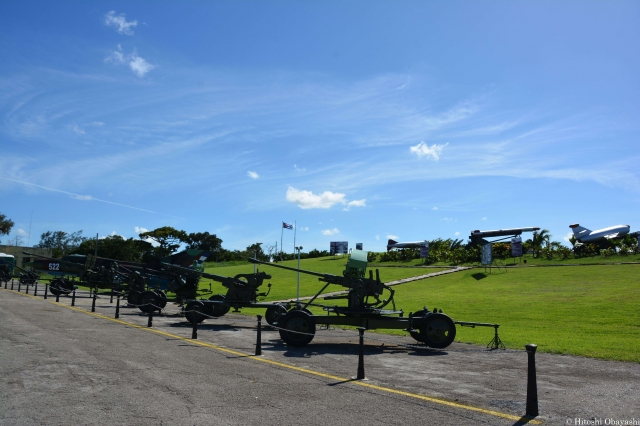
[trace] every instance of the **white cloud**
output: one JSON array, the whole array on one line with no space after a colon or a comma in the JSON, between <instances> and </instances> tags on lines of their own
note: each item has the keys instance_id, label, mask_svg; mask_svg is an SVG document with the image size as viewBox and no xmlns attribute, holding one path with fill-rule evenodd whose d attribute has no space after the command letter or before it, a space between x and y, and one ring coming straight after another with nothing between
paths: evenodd
<instances>
[{"instance_id":1,"label":"white cloud","mask_svg":"<svg viewBox=\"0 0 640 426\"><path fill-rule=\"evenodd\" d=\"M459 230L458 232L457 230L454 234L455 236L459 236L460 234Z\"/></svg>"},{"instance_id":2,"label":"white cloud","mask_svg":"<svg viewBox=\"0 0 640 426\"><path fill-rule=\"evenodd\" d=\"M110 236L114 236L117 235L116 231L115 230L111 232L110 235Z\"/></svg>"},{"instance_id":3,"label":"white cloud","mask_svg":"<svg viewBox=\"0 0 640 426\"><path fill-rule=\"evenodd\" d=\"M568 232L563 238L564 241L569 242L570 242L571 237L575 235L574 234L573 232Z\"/></svg>"},{"instance_id":4,"label":"white cloud","mask_svg":"<svg viewBox=\"0 0 640 426\"><path fill-rule=\"evenodd\" d=\"M480 220L486 221L487 219L487 217L484 217Z\"/></svg>"},{"instance_id":5,"label":"white cloud","mask_svg":"<svg viewBox=\"0 0 640 426\"><path fill-rule=\"evenodd\" d=\"M350 201L347 205L350 207L365 207L366 205L366 199L361 199L363 200L356 200Z\"/></svg>"},{"instance_id":6,"label":"white cloud","mask_svg":"<svg viewBox=\"0 0 640 426\"><path fill-rule=\"evenodd\" d=\"M296 165L298 164L294 164L294 168L296 172L306 172L306 168L300 168Z\"/></svg>"},{"instance_id":7,"label":"white cloud","mask_svg":"<svg viewBox=\"0 0 640 426\"><path fill-rule=\"evenodd\" d=\"M417 155L420 158L425 156L430 157L434 160L438 161L443 149L449 144L440 145L434 144L430 146L421 141L418 145L410 147L410 152Z\"/></svg>"},{"instance_id":8,"label":"white cloud","mask_svg":"<svg viewBox=\"0 0 640 426\"><path fill-rule=\"evenodd\" d=\"M380 236L378 235L376 235L375 238L378 242L380 238Z\"/></svg>"},{"instance_id":9,"label":"white cloud","mask_svg":"<svg viewBox=\"0 0 640 426\"><path fill-rule=\"evenodd\" d=\"M17 228L16 234L19 236L26 236L29 234L23 229L19 228L18 230Z\"/></svg>"},{"instance_id":10,"label":"white cloud","mask_svg":"<svg viewBox=\"0 0 640 426\"><path fill-rule=\"evenodd\" d=\"M99 127L104 126L105 123L104 122L94 121L90 124L93 126Z\"/></svg>"},{"instance_id":11,"label":"white cloud","mask_svg":"<svg viewBox=\"0 0 640 426\"><path fill-rule=\"evenodd\" d=\"M70 131L71 130L75 133L79 135L82 135L86 133L84 130L77 125L75 124L71 125L69 127Z\"/></svg>"},{"instance_id":12,"label":"white cloud","mask_svg":"<svg viewBox=\"0 0 640 426\"><path fill-rule=\"evenodd\" d=\"M325 208L329 208L338 203L345 204L345 194L339 193L334 193L330 191L326 191L318 195L313 194L311 191L302 190L298 190L292 187L289 187L286 194L287 201L296 204L302 209Z\"/></svg>"},{"instance_id":13,"label":"white cloud","mask_svg":"<svg viewBox=\"0 0 640 426\"><path fill-rule=\"evenodd\" d=\"M259 177L258 173L252 171L248 171L247 173L250 178L254 179L258 179Z\"/></svg>"},{"instance_id":14,"label":"white cloud","mask_svg":"<svg viewBox=\"0 0 640 426\"><path fill-rule=\"evenodd\" d=\"M329 229L321 231L323 235L329 236L338 234L341 232L336 228L332 228L334 229Z\"/></svg>"},{"instance_id":15,"label":"white cloud","mask_svg":"<svg viewBox=\"0 0 640 426\"><path fill-rule=\"evenodd\" d=\"M79 195L73 194L75 195L70 195L70 198L77 199L75 200L89 201L93 200L93 197L90 195Z\"/></svg>"},{"instance_id":16,"label":"white cloud","mask_svg":"<svg viewBox=\"0 0 640 426\"><path fill-rule=\"evenodd\" d=\"M388 239L398 240L399 238L398 236L391 234L390 234L385 237Z\"/></svg>"},{"instance_id":17,"label":"white cloud","mask_svg":"<svg viewBox=\"0 0 640 426\"><path fill-rule=\"evenodd\" d=\"M137 26L137 20L131 21L126 21L125 14L115 15L115 11L109 11L105 16L105 25L115 28L118 33L128 35L134 35L133 28Z\"/></svg>"},{"instance_id":18,"label":"white cloud","mask_svg":"<svg viewBox=\"0 0 640 426\"><path fill-rule=\"evenodd\" d=\"M118 49L110 52L108 56L103 60L107 63L120 64L128 64L130 68L134 73L137 76L141 78L145 76L150 71L156 67L138 55L136 49L130 54L123 54L121 45L118 45Z\"/></svg>"},{"instance_id":19,"label":"white cloud","mask_svg":"<svg viewBox=\"0 0 640 426\"><path fill-rule=\"evenodd\" d=\"M305 231L309 231L309 227L308 227L299 228L302 230Z\"/></svg>"},{"instance_id":20,"label":"white cloud","mask_svg":"<svg viewBox=\"0 0 640 426\"><path fill-rule=\"evenodd\" d=\"M149 232L149 230L143 227L139 227L137 225L134 229L136 234L145 233L145 232Z\"/></svg>"},{"instance_id":21,"label":"white cloud","mask_svg":"<svg viewBox=\"0 0 640 426\"><path fill-rule=\"evenodd\" d=\"M455 219L446 217L444 218L442 218L441 221L455 221Z\"/></svg>"},{"instance_id":22,"label":"white cloud","mask_svg":"<svg viewBox=\"0 0 640 426\"><path fill-rule=\"evenodd\" d=\"M155 66L149 63L141 57L134 51L130 58L129 65L133 72L139 77L144 77L148 72L152 70Z\"/></svg>"},{"instance_id":23,"label":"white cloud","mask_svg":"<svg viewBox=\"0 0 640 426\"><path fill-rule=\"evenodd\" d=\"M354 200L347 203L347 207L342 210L348 211L352 207L366 207L366 199L361 199L363 200Z\"/></svg>"},{"instance_id":24,"label":"white cloud","mask_svg":"<svg viewBox=\"0 0 640 426\"><path fill-rule=\"evenodd\" d=\"M434 206L431 210L437 211L438 209L439 208Z\"/></svg>"}]
</instances>

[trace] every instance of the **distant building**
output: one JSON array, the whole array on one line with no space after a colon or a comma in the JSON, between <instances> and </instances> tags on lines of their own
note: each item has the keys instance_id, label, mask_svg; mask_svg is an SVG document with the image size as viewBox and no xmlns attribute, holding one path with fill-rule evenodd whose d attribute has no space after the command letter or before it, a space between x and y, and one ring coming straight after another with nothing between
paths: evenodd
<instances>
[{"instance_id":1,"label":"distant building","mask_svg":"<svg viewBox=\"0 0 640 426\"><path fill-rule=\"evenodd\" d=\"M52 257L52 249L48 248L40 248L17 246L4 245L0 245L0 253L4 253L15 257L15 265L23 268L25 264L34 260L34 258L23 254L23 251L48 257Z\"/></svg>"}]
</instances>

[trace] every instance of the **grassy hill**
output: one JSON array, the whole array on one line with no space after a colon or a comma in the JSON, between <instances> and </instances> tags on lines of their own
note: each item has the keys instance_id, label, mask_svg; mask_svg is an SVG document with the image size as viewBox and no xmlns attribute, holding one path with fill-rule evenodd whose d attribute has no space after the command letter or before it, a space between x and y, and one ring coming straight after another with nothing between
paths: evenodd
<instances>
[{"instance_id":1,"label":"grassy hill","mask_svg":"<svg viewBox=\"0 0 640 426\"><path fill-rule=\"evenodd\" d=\"M431 309L437 307L456 320L500 323L500 337L508 347L522 349L526 343L537 343L540 351L636 362L640 362L640 312L637 306L640 299L640 265L587 265L571 267L520 267L485 275L482 268L474 269L396 286L396 305L407 313L421 309L424 305ZM273 288L267 300L278 300L296 296L296 273L261 265L260 269L272 274ZM303 260L300 265L304 269L340 275L347 258L332 257ZM493 328L468 328L458 327L456 341L486 344L492 339ZM432 268L380 267L381 279L386 282L436 271ZM253 272L253 265L246 264L226 267L208 267L206 272L224 275ZM318 291L323 284L314 276L301 275L301 296L308 296ZM224 293L224 288L213 282L212 289L214 293ZM262 314L263 310L243 309L245 314ZM298 261L282 262L282 264L295 267ZM332 285L326 291L343 290L338 286ZM209 284L206 280L202 286L208 288Z\"/></svg>"}]
</instances>

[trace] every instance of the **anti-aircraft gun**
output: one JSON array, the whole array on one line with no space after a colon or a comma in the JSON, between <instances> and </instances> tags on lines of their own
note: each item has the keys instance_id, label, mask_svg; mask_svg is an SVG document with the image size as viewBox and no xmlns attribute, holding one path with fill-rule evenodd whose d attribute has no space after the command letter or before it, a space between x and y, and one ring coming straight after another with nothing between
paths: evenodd
<instances>
[{"instance_id":1,"label":"anti-aircraft gun","mask_svg":"<svg viewBox=\"0 0 640 426\"><path fill-rule=\"evenodd\" d=\"M347 325L361 327L368 329L405 329L418 341L434 348L445 348L453 342L456 332L455 324L450 317L440 312L424 309L405 317L403 311L395 309L394 290L380 280L379 271L375 270L375 279L371 270L366 278L367 252L353 249L342 276L314 272L265 262L255 259L249 259L250 263L266 265L316 276L326 284L307 302L281 315L276 321L282 340L289 345L298 347L307 345L314 337L317 325ZM326 300L347 299L347 306L328 306L314 303L330 284L337 284L349 289L346 294L328 295L322 298ZM314 306L321 307L328 315L314 315L308 308ZM383 310L390 302L394 310Z\"/></svg>"},{"instance_id":2,"label":"anti-aircraft gun","mask_svg":"<svg viewBox=\"0 0 640 426\"><path fill-rule=\"evenodd\" d=\"M192 323L199 323L208 317L217 317L224 316L232 307L236 313L241 307L266 308L265 319L268 324L272 324L284 313L290 308L290 303L259 302L257 298L268 297L272 283L268 283L268 291L263 293L258 292L264 281L271 279L271 275L261 272L246 274L239 274L233 277L223 276L199 271L195 271L173 265L163 264L168 270L187 271L198 274L202 277L221 283L227 290L225 295L221 294L213 295L208 299L194 300L189 300L184 309L184 313L187 320Z\"/></svg>"},{"instance_id":3,"label":"anti-aircraft gun","mask_svg":"<svg viewBox=\"0 0 640 426\"><path fill-rule=\"evenodd\" d=\"M40 274L31 269L26 269L13 264L8 264L2 259L0 259L0 281L7 281L11 280L12 274L11 268L17 269L20 271L19 282L24 285L31 285L35 284L40 277Z\"/></svg>"}]
</instances>

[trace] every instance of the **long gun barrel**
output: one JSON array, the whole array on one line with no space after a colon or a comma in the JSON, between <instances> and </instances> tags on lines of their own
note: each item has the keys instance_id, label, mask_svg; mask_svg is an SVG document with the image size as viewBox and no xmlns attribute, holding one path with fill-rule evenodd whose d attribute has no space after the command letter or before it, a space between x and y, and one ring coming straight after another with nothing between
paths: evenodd
<instances>
[{"instance_id":1,"label":"long gun barrel","mask_svg":"<svg viewBox=\"0 0 640 426\"><path fill-rule=\"evenodd\" d=\"M224 282L232 277L223 276L215 274L211 274L201 271L191 269L182 267L181 266L173 265L166 263L161 264L169 269L170 269L192 273L198 274L204 278L211 279L218 282ZM265 278L270 279L270 276L265 276Z\"/></svg>"},{"instance_id":2,"label":"long gun barrel","mask_svg":"<svg viewBox=\"0 0 640 426\"><path fill-rule=\"evenodd\" d=\"M319 280L325 282L333 284L340 284L344 285L344 277L339 276L330 274L326 274L295 268L271 263L258 260L254 258L249 258L248 261L255 264L263 264L274 267L302 273L319 277Z\"/></svg>"},{"instance_id":3,"label":"long gun barrel","mask_svg":"<svg viewBox=\"0 0 640 426\"><path fill-rule=\"evenodd\" d=\"M0 262L11 266L12 267L17 269L21 271L28 272L30 272L29 271L12 263L8 262L3 259L0 258Z\"/></svg>"}]
</instances>

